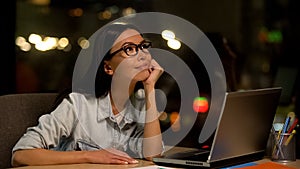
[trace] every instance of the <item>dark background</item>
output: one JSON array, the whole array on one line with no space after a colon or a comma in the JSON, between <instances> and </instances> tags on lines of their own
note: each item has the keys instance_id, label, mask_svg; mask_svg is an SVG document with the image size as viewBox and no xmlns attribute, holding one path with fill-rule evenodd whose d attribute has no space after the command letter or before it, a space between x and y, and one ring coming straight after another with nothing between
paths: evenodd
<instances>
[{"instance_id":1,"label":"dark background","mask_svg":"<svg viewBox=\"0 0 300 169\"><path fill-rule=\"evenodd\" d=\"M299 13L297 9L300 3L296 0L283 1L279 0L249 1L236 0L186 1L175 0L171 2L155 0L129 0L125 1L117 0L78 0L74 1L64 0L14 0L7 3L6 9L1 11L2 15L1 31L2 35L1 45L2 53L0 94L34 92L56 91L69 82L72 75L73 65L81 48L76 41L81 37L87 38L103 25L110 21L123 16L124 9L130 8L138 12L152 11L169 13L184 18L197 26L204 32L218 32L224 35L236 48L239 53L238 57L239 61L238 70L239 74L238 89L260 88L272 86L275 82L278 69L282 67L296 69L300 66L296 61L299 53L298 40L300 36L299 27ZM70 51L64 51L56 49L45 51L36 50L32 43L30 51L22 51L15 43L16 38L20 36L27 39L32 32L44 36L60 37L67 37L72 45ZM119 10L108 19L99 18L102 12L115 7ZM76 9L80 9L83 14L76 16L71 14ZM291 83L296 78L290 77Z\"/></svg>"}]
</instances>

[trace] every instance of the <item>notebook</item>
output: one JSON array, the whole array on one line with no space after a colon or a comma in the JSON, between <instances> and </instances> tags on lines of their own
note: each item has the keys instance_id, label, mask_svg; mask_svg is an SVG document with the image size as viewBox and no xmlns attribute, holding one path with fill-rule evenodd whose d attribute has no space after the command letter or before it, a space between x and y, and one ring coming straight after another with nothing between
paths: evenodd
<instances>
[{"instance_id":1,"label":"notebook","mask_svg":"<svg viewBox=\"0 0 300 169\"><path fill-rule=\"evenodd\" d=\"M262 159L264 156L267 143L272 126L282 89L281 87L274 87L272 88L254 89L250 90L231 92L227 92L222 106L222 111L218 120L218 124L215 131L211 147L209 150L193 149L188 148L188 150L178 151L178 147L174 147L169 150L161 157L153 158L153 162L159 165L165 166L188 167L218 168L235 165ZM168 153L177 148L177 152L173 153ZM195 139L199 140L196 136Z\"/></svg>"}]
</instances>

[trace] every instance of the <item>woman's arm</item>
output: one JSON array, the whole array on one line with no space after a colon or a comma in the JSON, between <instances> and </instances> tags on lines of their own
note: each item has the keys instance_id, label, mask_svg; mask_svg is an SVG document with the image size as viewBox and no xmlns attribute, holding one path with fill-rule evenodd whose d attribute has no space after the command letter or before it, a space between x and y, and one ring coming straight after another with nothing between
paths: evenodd
<instances>
[{"instance_id":1,"label":"woman's arm","mask_svg":"<svg viewBox=\"0 0 300 169\"><path fill-rule=\"evenodd\" d=\"M159 114L157 110L155 95L155 84L163 72L163 70L158 64L155 60L152 60L152 69L148 71L150 72L150 76L143 82L144 86L146 103L146 116L144 129L143 150L144 157L149 160L152 160L153 157L161 155L163 149L161 132L160 125L158 118Z\"/></svg>"},{"instance_id":2,"label":"woman's arm","mask_svg":"<svg viewBox=\"0 0 300 169\"><path fill-rule=\"evenodd\" d=\"M139 162L129 157L126 153L113 149L102 150L92 151L56 151L44 149L28 149L26 150L19 150L14 152L12 158L12 166L15 167L29 165L44 165L65 164L88 163L103 163L124 164L133 164Z\"/></svg>"},{"instance_id":3,"label":"woman's arm","mask_svg":"<svg viewBox=\"0 0 300 169\"><path fill-rule=\"evenodd\" d=\"M78 97L72 95L72 100L65 100L50 114L45 115L39 118L39 125L29 128L26 133L20 139L13 149L13 153L11 161L13 166L34 165L66 164L75 163L110 163L125 164L132 163L134 160L125 153L114 149L110 149L93 151L56 151L50 150L50 147L55 147L59 146L60 139L63 137L69 137L75 127L78 115L77 114L72 103L77 103L76 99L83 101L83 99L80 94Z\"/></svg>"}]
</instances>

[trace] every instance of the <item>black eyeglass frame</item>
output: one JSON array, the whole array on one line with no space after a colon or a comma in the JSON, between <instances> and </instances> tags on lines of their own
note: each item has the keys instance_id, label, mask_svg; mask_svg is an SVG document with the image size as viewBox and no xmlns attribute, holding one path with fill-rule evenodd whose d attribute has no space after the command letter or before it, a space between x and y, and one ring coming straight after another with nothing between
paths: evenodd
<instances>
[{"instance_id":1,"label":"black eyeglass frame","mask_svg":"<svg viewBox=\"0 0 300 169\"><path fill-rule=\"evenodd\" d=\"M141 51L145 52L144 49L148 49L152 47L152 43L151 41L147 41L145 40L143 41L139 44L130 43L130 42L124 44L121 48L110 54L110 56L114 56L115 55L121 51L124 51L127 56L129 57L136 56L138 53L140 49ZM137 52L133 55L129 55L126 50L126 46L127 48L130 44L131 45L135 46L135 51ZM143 45L146 43L150 44L146 46L148 47L147 48L143 48Z\"/></svg>"}]
</instances>

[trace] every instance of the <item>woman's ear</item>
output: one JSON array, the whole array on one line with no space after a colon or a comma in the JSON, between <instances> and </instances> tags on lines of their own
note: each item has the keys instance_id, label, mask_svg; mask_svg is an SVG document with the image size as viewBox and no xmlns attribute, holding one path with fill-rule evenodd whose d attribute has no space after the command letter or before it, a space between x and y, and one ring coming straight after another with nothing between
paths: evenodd
<instances>
[{"instance_id":1,"label":"woman's ear","mask_svg":"<svg viewBox=\"0 0 300 169\"><path fill-rule=\"evenodd\" d=\"M113 75L114 72L108 61L104 61L104 71L109 75Z\"/></svg>"}]
</instances>

